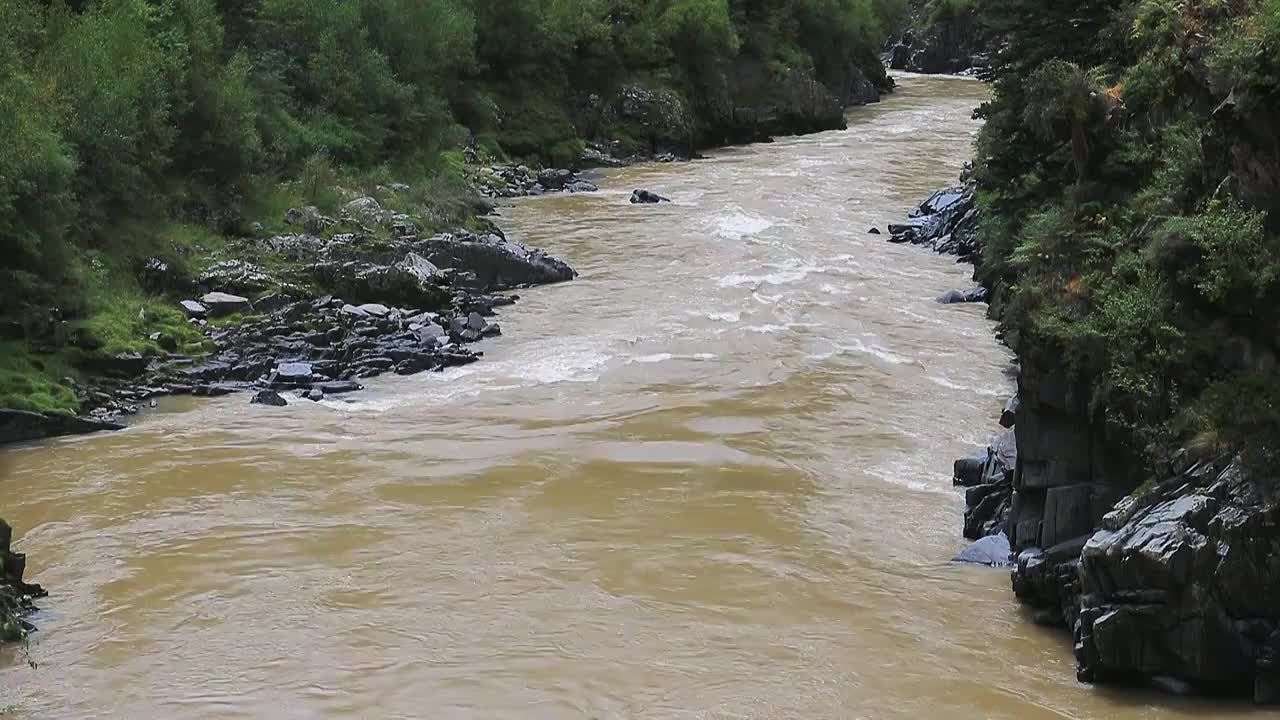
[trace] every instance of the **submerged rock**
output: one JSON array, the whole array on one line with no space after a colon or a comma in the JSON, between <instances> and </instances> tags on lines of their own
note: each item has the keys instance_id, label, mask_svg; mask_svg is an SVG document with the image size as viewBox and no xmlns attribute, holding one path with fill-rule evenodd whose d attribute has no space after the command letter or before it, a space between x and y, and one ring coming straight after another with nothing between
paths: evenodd
<instances>
[{"instance_id":1,"label":"submerged rock","mask_svg":"<svg viewBox=\"0 0 1280 720\"><path fill-rule=\"evenodd\" d=\"M630 198L630 203L635 204L656 204L662 202L670 202L669 199L647 190L641 189L635 189Z\"/></svg>"},{"instance_id":2,"label":"submerged rock","mask_svg":"<svg viewBox=\"0 0 1280 720\"><path fill-rule=\"evenodd\" d=\"M252 398L250 403L276 407L284 407L288 405L288 402L276 392L271 390L259 390Z\"/></svg>"},{"instance_id":3,"label":"submerged rock","mask_svg":"<svg viewBox=\"0 0 1280 720\"><path fill-rule=\"evenodd\" d=\"M1011 549L1006 535L1002 532L982 538L973 543L951 560L956 563L982 565L992 567L1007 567L1011 565Z\"/></svg>"}]
</instances>

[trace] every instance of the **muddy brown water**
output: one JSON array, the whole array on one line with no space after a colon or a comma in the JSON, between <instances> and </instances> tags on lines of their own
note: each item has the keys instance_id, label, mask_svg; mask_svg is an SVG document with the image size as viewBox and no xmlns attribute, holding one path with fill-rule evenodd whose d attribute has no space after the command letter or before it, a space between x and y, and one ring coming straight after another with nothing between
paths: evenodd
<instances>
[{"instance_id":1,"label":"muddy brown water","mask_svg":"<svg viewBox=\"0 0 1280 720\"><path fill-rule=\"evenodd\" d=\"M900 92L880 105L850 112L850 130L714 152L708 161L620 170L598 194L539 198L504 207L502 223L512 234L563 257L582 273L574 283L529 290L500 316L508 336L484 343L485 362L439 375L380 379L353 401L252 408L245 397L167 403L128 431L4 451L3 514L17 529L34 579L49 587L30 648L0 650L0 704L19 717L218 718L1203 718L1253 715L1249 708L1077 685L1066 636L1031 625L1010 598L1007 573L948 565L961 541L962 497L950 487L949 461L985 442L1010 388L1008 351L995 342L981 306L938 306L935 296L966 285L971 268L870 234L958 175L978 126L969 116L987 89L971 79L905 77ZM626 199L635 186L673 197L671 205L633 208Z\"/></svg>"}]
</instances>

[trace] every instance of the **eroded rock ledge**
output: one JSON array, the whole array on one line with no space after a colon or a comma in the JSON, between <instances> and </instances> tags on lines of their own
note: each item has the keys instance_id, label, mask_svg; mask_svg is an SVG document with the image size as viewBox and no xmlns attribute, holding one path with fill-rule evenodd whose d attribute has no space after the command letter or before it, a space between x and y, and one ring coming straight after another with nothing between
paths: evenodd
<instances>
[{"instance_id":1,"label":"eroded rock ledge","mask_svg":"<svg viewBox=\"0 0 1280 720\"><path fill-rule=\"evenodd\" d=\"M1241 474L1232 458L1184 450L1168 468L1150 468L1115 448L1089 404L1091 389L1071 380L1052 358L1021 353L1017 392L1000 419L1006 430L981 454L955 461L955 483L966 488L965 536L983 543L961 557L991 565L992 538L1006 538L1013 554L1012 586L1018 599L1033 609L1036 622L1063 627L1073 633L1079 679L1096 683L1151 683L1166 690L1245 696L1261 704L1280 704L1280 499L1267 496ZM972 194L964 188L952 188L929 198L905 224L891 226L891 240L919 244L969 260L978 257Z\"/></svg>"}]
</instances>

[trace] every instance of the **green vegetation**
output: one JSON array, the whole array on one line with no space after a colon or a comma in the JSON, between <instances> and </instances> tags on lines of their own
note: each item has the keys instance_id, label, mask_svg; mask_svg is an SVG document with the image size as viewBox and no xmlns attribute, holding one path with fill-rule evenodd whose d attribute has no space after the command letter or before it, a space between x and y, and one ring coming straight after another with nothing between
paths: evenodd
<instances>
[{"instance_id":1,"label":"green vegetation","mask_svg":"<svg viewBox=\"0 0 1280 720\"><path fill-rule=\"evenodd\" d=\"M998 309L1019 353L1030 363L1049 368L1064 367L1093 391L1093 408L1114 440L1155 464L1189 442L1243 454L1253 469L1271 476L1280 453L1280 379L1276 375L1280 313L1280 195L1280 153L1274 111L1280 98L1280 0L1130 0L1043 2L1039 0L986 0L977 9L989 46L1004 48L993 57L994 99L979 110L985 120L974 173L982 212L983 277L999 291Z\"/></svg>"},{"instance_id":2,"label":"green vegetation","mask_svg":"<svg viewBox=\"0 0 1280 720\"><path fill-rule=\"evenodd\" d=\"M461 152L471 139L484 157L570 164L601 130L638 149L646 129L600 112L629 83L675 94L692 111L691 143L712 142L725 90L742 67L761 67L767 79L803 72L836 89L845 87L856 68L878 82L884 78L874 51L906 14L901 0L6 0L0 3L0 295L0 337L23 340L5 345L0 405L74 411L75 403L62 377L75 377L74 362L83 353L162 351L150 335L159 331L170 348L198 349L200 340L169 307L190 288L204 258L260 221L266 231L281 230L285 210L307 204L331 214L348 195L341 189L370 191L396 180L413 186L407 193L379 197L438 226L470 223L483 206L469 189ZM146 266L153 257L166 265L161 277L147 277Z\"/></svg>"}]
</instances>

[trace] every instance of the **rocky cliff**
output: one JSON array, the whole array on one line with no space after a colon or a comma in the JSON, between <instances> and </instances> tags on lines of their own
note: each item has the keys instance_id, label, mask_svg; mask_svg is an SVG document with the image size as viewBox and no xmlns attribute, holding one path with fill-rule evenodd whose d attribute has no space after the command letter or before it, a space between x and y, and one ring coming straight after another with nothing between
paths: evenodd
<instances>
[{"instance_id":1,"label":"rocky cliff","mask_svg":"<svg viewBox=\"0 0 1280 720\"><path fill-rule=\"evenodd\" d=\"M1063 627L1073 634L1079 678L1087 682L1150 682L1167 689L1245 695L1260 703L1280 703L1280 501L1242 473L1237 459L1217 447L1191 447L1176 453L1168 467L1152 467L1111 435L1103 413L1092 405L1093 388L1073 375L1058 354L1023 337L1006 338L1019 354L1018 387L1000 421L1010 431L997 436L985 452L955 462L955 484L966 488L965 537L976 539L1006 536L1013 556L1012 587L1018 599L1033 609L1036 622ZM906 224L891 226L891 239L917 243L945 253L976 257L972 189L956 188L931 196Z\"/></svg>"}]
</instances>

